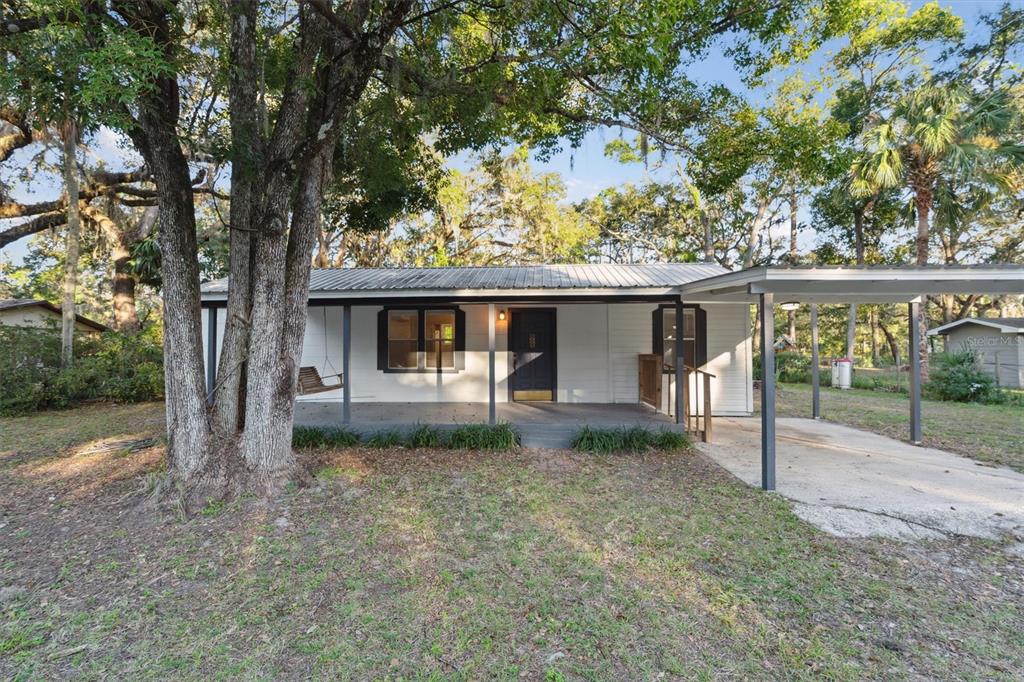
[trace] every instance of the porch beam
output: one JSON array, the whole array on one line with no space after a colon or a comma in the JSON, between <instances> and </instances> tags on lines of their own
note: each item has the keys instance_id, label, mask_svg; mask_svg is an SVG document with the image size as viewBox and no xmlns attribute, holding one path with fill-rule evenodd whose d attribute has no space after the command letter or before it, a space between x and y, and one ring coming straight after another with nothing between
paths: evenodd
<instances>
[{"instance_id":1,"label":"porch beam","mask_svg":"<svg viewBox=\"0 0 1024 682\"><path fill-rule=\"evenodd\" d=\"M761 456L762 490L771 491L776 489L776 469L775 396L776 391L775 382L774 318L774 298L772 293L761 293L759 297L760 336L762 363L761 398Z\"/></svg>"},{"instance_id":2,"label":"porch beam","mask_svg":"<svg viewBox=\"0 0 1024 682\"><path fill-rule=\"evenodd\" d=\"M910 365L909 387L910 393L910 441L917 446L922 443L921 405L920 360L920 329L918 322L920 311L920 303L912 302L908 304L909 349Z\"/></svg>"},{"instance_id":3,"label":"porch beam","mask_svg":"<svg viewBox=\"0 0 1024 682\"><path fill-rule=\"evenodd\" d=\"M683 307L682 300L678 299L675 303L674 313L675 323L674 375L675 385L675 419L677 424L686 424L686 412L684 360L683 327Z\"/></svg>"},{"instance_id":4,"label":"porch beam","mask_svg":"<svg viewBox=\"0 0 1024 682\"><path fill-rule=\"evenodd\" d=\"M496 332L495 328L496 322L494 303L488 303L488 397L489 401L488 406L488 422L491 426L496 424Z\"/></svg>"},{"instance_id":5,"label":"porch beam","mask_svg":"<svg viewBox=\"0 0 1024 682\"><path fill-rule=\"evenodd\" d=\"M351 305L344 305L342 312L342 332L343 348L342 363L343 397L343 424L351 424L351 376L350 369L351 345L351 331L352 323L351 319L352 311Z\"/></svg>"},{"instance_id":6,"label":"porch beam","mask_svg":"<svg viewBox=\"0 0 1024 682\"><path fill-rule=\"evenodd\" d=\"M812 419L821 419L820 400L820 373L819 340L818 307L816 303L811 303L810 308L811 342L811 367L812 389Z\"/></svg>"}]
</instances>

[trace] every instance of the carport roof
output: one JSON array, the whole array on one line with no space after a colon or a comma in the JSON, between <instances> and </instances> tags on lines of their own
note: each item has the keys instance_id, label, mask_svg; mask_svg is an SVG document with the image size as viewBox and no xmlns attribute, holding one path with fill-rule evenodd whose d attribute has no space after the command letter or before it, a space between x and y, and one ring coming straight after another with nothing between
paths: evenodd
<instances>
[{"instance_id":1,"label":"carport roof","mask_svg":"<svg viewBox=\"0 0 1024 682\"><path fill-rule=\"evenodd\" d=\"M1024 265L1009 265L936 266L770 266L758 267L712 277L684 284L680 288L683 300L754 302L760 294L775 294L777 302L788 300L809 303L893 303L915 301L926 295L959 293L964 294L1024 294Z\"/></svg>"}]
</instances>

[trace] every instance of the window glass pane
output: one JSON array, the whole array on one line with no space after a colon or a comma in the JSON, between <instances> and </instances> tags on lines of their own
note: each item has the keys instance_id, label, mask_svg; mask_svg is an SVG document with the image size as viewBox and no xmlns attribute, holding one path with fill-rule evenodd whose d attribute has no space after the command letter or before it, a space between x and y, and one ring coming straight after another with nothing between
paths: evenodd
<instances>
[{"instance_id":1,"label":"window glass pane","mask_svg":"<svg viewBox=\"0 0 1024 682\"><path fill-rule=\"evenodd\" d=\"M389 340L388 345L388 362L389 368L402 369L415 369L417 366L417 340Z\"/></svg>"},{"instance_id":2,"label":"window glass pane","mask_svg":"<svg viewBox=\"0 0 1024 682\"><path fill-rule=\"evenodd\" d=\"M418 315L416 311L389 311L388 332L388 336L389 340L418 340Z\"/></svg>"},{"instance_id":3,"label":"window glass pane","mask_svg":"<svg viewBox=\"0 0 1024 682\"><path fill-rule=\"evenodd\" d=\"M455 315L454 311L426 311L425 316L425 324L426 334L428 339L441 339L450 341L454 341L454 335Z\"/></svg>"},{"instance_id":4,"label":"window glass pane","mask_svg":"<svg viewBox=\"0 0 1024 682\"><path fill-rule=\"evenodd\" d=\"M454 347L454 341L434 340L427 343L426 364L426 368L454 368L455 364Z\"/></svg>"},{"instance_id":5,"label":"window glass pane","mask_svg":"<svg viewBox=\"0 0 1024 682\"><path fill-rule=\"evenodd\" d=\"M455 312L448 310L425 312L425 331L427 339L426 350L426 368L454 368Z\"/></svg>"},{"instance_id":6,"label":"window glass pane","mask_svg":"<svg viewBox=\"0 0 1024 682\"><path fill-rule=\"evenodd\" d=\"M665 369L674 369L675 365L675 312L674 308L663 308L663 364Z\"/></svg>"},{"instance_id":7,"label":"window glass pane","mask_svg":"<svg viewBox=\"0 0 1024 682\"><path fill-rule=\"evenodd\" d=\"M676 340L675 317L675 308L663 308L663 365L665 369L674 370L675 364L675 344ZM686 366L695 367L696 358L695 335L695 310L683 308L683 321L684 331L683 342L684 362Z\"/></svg>"}]
</instances>

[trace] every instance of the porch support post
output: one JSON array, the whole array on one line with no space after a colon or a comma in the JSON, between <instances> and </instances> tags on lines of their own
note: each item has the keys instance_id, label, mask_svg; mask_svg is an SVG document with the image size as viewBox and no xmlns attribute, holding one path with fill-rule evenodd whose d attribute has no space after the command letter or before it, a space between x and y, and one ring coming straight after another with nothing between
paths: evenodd
<instances>
[{"instance_id":1,"label":"porch support post","mask_svg":"<svg viewBox=\"0 0 1024 682\"><path fill-rule=\"evenodd\" d=\"M908 304L910 375L909 380L910 402L910 439L913 444L918 445L922 443L921 407L920 360L920 328L918 324L920 309L920 303L915 301Z\"/></svg>"},{"instance_id":2,"label":"porch support post","mask_svg":"<svg viewBox=\"0 0 1024 682\"><path fill-rule=\"evenodd\" d=\"M810 310L811 338L811 367L812 389L812 419L821 419L820 402L820 374L819 341L818 310L816 303L810 303Z\"/></svg>"},{"instance_id":3,"label":"porch support post","mask_svg":"<svg viewBox=\"0 0 1024 682\"><path fill-rule=\"evenodd\" d=\"M495 323L495 303L488 303L488 389L489 393L488 416L488 422L491 426L496 424L496 356L495 345L496 338Z\"/></svg>"},{"instance_id":4,"label":"porch support post","mask_svg":"<svg viewBox=\"0 0 1024 682\"><path fill-rule=\"evenodd\" d=\"M352 320L351 319L351 305L345 304L342 310L342 334L343 348L342 363L343 397L343 424L351 424L351 377L350 368Z\"/></svg>"},{"instance_id":5,"label":"porch support post","mask_svg":"<svg viewBox=\"0 0 1024 682\"><path fill-rule=\"evenodd\" d=\"M775 403L775 373L774 334L774 298L772 293L761 293L759 303L761 356L762 360L761 403L761 457L762 489L768 491L776 490L775 466L776 462Z\"/></svg>"},{"instance_id":6,"label":"porch support post","mask_svg":"<svg viewBox=\"0 0 1024 682\"><path fill-rule=\"evenodd\" d=\"M684 370L683 329L683 308L681 299L677 299L675 306L675 339L674 362L675 398L675 420L677 424L686 424L685 375Z\"/></svg>"},{"instance_id":7,"label":"porch support post","mask_svg":"<svg viewBox=\"0 0 1024 682\"><path fill-rule=\"evenodd\" d=\"M212 405L214 400L214 390L216 383L216 379L217 359L216 355L217 335L217 308L211 305L207 310L207 346L206 369L207 395L207 402Z\"/></svg>"}]
</instances>

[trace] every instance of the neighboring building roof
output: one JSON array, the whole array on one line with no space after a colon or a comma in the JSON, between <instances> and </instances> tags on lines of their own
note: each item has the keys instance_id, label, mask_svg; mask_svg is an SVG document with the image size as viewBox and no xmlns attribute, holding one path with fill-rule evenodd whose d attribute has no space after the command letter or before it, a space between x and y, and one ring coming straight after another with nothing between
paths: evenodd
<instances>
[{"instance_id":1,"label":"neighboring building roof","mask_svg":"<svg viewBox=\"0 0 1024 682\"><path fill-rule=\"evenodd\" d=\"M22 298L20 299L0 299L0 311L36 307L44 308L61 316L61 307L53 304L45 300ZM109 327L100 323L80 315L76 314L75 317L78 323L92 328L98 331L108 331Z\"/></svg>"},{"instance_id":2,"label":"neighboring building roof","mask_svg":"<svg viewBox=\"0 0 1024 682\"><path fill-rule=\"evenodd\" d=\"M953 329L963 325L971 324L993 328L998 330L1002 333L1017 334L1024 334L1024 317L1005 317L1001 318L966 318L942 325L927 331L928 335L938 335L945 334Z\"/></svg>"},{"instance_id":3,"label":"neighboring building roof","mask_svg":"<svg viewBox=\"0 0 1024 682\"><path fill-rule=\"evenodd\" d=\"M460 267L312 269L310 288L311 294L358 292L433 292L544 290L637 290L669 292L682 284L730 272L719 265L702 263L659 263L655 264L596 264ZM223 279L203 285L203 294L223 294L227 292L227 279Z\"/></svg>"}]
</instances>

